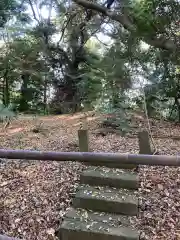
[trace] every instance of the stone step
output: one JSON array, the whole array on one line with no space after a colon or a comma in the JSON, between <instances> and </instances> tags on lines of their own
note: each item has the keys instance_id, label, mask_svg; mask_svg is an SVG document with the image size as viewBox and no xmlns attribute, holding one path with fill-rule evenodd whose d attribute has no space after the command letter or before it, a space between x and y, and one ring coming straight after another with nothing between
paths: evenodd
<instances>
[{"instance_id":1,"label":"stone step","mask_svg":"<svg viewBox=\"0 0 180 240\"><path fill-rule=\"evenodd\" d=\"M137 167L137 165L133 164L126 164L114 163L102 162L98 162L98 159L97 162L90 162L92 163L88 162L84 162L84 165L89 166L103 166L111 168L127 169L136 169Z\"/></svg>"},{"instance_id":2,"label":"stone step","mask_svg":"<svg viewBox=\"0 0 180 240\"><path fill-rule=\"evenodd\" d=\"M138 178L137 174L134 173L129 171L128 172L120 169L112 169L104 167L89 167L87 170L83 171L80 177L80 182L83 184L88 184L94 186L106 186L118 188L133 189L138 189Z\"/></svg>"},{"instance_id":3,"label":"stone step","mask_svg":"<svg viewBox=\"0 0 180 240\"><path fill-rule=\"evenodd\" d=\"M109 226L109 225L102 222L85 220L79 219L65 218L60 228L59 235L60 236L58 236L60 240L81 240L79 239L86 240L138 240L139 236L138 232L130 227L119 226L117 227L113 226Z\"/></svg>"},{"instance_id":4,"label":"stone step","mask_svg":"<svg viewBox=\"0 0 180 240\"><path fill-rule=\"evenodd\" d=\"M136 215L138 212L138 199L135 195L133 191L128 190L124 189L114 189L106 187L95 187L84 185L86 186L80 186L78 191L75 196L73 200L73 206L76 208L80 208L89 209L95 211L100 211L114 213L126 215L131 216Z\"/></svg>"},{"instance_id":5,"label":"stone step","mask_svg":"<svg viewBox=\"0 0 180 240\"><path fill-rule=\"evenodd\" d=\"M70 208L64 217L76 220L87 221L95 221L104 223L109 225L110 226L118 227L119 226L123 226L128 227L131 225L132 217L117 214L102 212L95 212L91 210L88 210L80 208L74 209L75 208Z\"/></svg>"}]
</instances>

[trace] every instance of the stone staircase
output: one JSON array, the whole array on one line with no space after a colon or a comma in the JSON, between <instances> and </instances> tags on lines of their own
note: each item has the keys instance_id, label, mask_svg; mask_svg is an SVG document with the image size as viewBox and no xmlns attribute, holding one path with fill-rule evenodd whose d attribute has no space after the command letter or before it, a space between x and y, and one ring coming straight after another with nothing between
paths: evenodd
<instances>
[{"instance_id":1,"label":"stone staircase","mask_svg":"<svg viewBox=\"0 0 180 240\"><path fill-rule=\"evenodd\" d=\"M138 188L138 175L132 171L133 165L115 165L108 166L109 167L99 166L88 166L86 170L80 175L80 185L74 198L72 208L68 211L60 228L59 235L60 240L139 240L139 232L131 225L131 216L134 216L138 214L138 199L136 195L136 192Z\"/></svg>"}]
</instances>

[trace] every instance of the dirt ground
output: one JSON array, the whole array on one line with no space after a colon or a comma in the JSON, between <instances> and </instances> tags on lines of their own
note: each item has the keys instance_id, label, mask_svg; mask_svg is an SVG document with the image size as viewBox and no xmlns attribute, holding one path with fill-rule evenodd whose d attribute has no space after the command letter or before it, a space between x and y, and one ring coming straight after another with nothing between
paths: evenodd
<instances>
[{"instance_id":1,"label":"dirt ground","mask_svg":"<svg viewBox=\"0 0 180 240\"><path fill-rule=\"evenodd\" d=\"M0 159L0 234L4 234L29 240L56 240L55 234L71 202L72 197L78 184L79 174L82 170L82 166L80 163L64 162L59 163L55 162L49 162L17 160L12 161L10 160ZM140 213L135 223L142 232L141 239L180 240L180 168L166 167L145 167L141 166L139 173L141 184L139 191L140 205ZM40 117L21 117L13 122L7 130L1 128L0 133L0 148L7 149L18 149L60 151L79 151L78 147L77 132L81 124L83 114L76 114L74 115L67 115ZM108 134L104 136L98 134L98 127L102 116L97 115L93 116L92 113L88 113L88 125L91 151L106 152L133 153L138 153L138 141L136 137L124 137L114 134ZM180 129L179 125L175 125L167 122L151 120L151 127L153 135L155 136L154 141L159 154L179 154L180 148L180 142L178 138L172 138L172 136L180 136ZM147 124L143 117L133 114L132 121L134 132L147 128ZM40 132L36 132L37 128Z\"/></svg>"}]
</instances>

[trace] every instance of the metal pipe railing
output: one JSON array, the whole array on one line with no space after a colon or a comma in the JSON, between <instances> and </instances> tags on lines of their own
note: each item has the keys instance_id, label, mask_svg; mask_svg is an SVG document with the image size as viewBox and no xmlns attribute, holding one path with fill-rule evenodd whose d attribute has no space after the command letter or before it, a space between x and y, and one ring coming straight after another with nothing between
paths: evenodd
<instances>
[{"instance_id":1,"label":"metal pipe railing","mask_svg":"<svg viewBox=\"0 0 180 240\"><path fill-rule=\"evenodd\" d=\"M147 165L151 165L172 166L180 166L180 157L179 155L175 156L157 155L130 154L110 153L83 152L51 152L41 151L19 150L8 150L0 149L0 158L15 159L37 160L46 161L67 161L90 162L94 162L122 164L128 164Z\"/></svg>"},{"instance_id":2,"label":"metal pipe railing","mask_svg":"<svg viewBox=\"0 0 180 240\"><path fill-rule=\"evenodd\" d=\"M6 236L4 235L0 235L0 240L21 240L16 238Z\"/></svg>"}]
</instances>

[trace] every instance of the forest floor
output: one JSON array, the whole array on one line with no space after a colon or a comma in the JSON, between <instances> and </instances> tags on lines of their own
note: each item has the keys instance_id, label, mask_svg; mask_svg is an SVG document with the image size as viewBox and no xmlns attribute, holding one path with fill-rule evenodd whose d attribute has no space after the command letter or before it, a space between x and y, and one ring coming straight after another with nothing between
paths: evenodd
<instances>
[{"instance_id":1,"label":"forest floor","mask_svg":"<svg viewBox=\"0 0 180 240\"><path fill-rule=\"evenodd\" d=\"M73 193L75 192L82 167L81 163L63 162L59 163L55 162L49 162L18 160L10 160L0 159L0 234L4 234L29 240L56 240L55 234L58 227L62 220L65 213L70 205ZM180 168L170 167L149 167L140 167L139 175L141 180L141 185L139 193L141 209L138 217L136 223L142 231L141 239L180 240ZM79 151L78 147L77 132L80 126L82 114L76 114L74 115L67 115L40 117L35 118L31 117L21 117L13 122L7 130L0 129L0 148L7 149L17 149L63 151ZM104 136L97 134L99 124L101 116L93 116L89 112L88 122L90 145L90 151L107 152L134 153L138 153L138 141L136 137L122 137L116 134L108 134ZM155 137L154 140L157 149L160 154L179 154L180 148L180 140L171 136L180 136L180 126L165 121L151 120L152 132ZM134 114L132 120L134 127L134 131L142 130L148 126L142 115ZM34 129L39 129L39 133L35 133Z\"/></svg>"}]
</instances>

